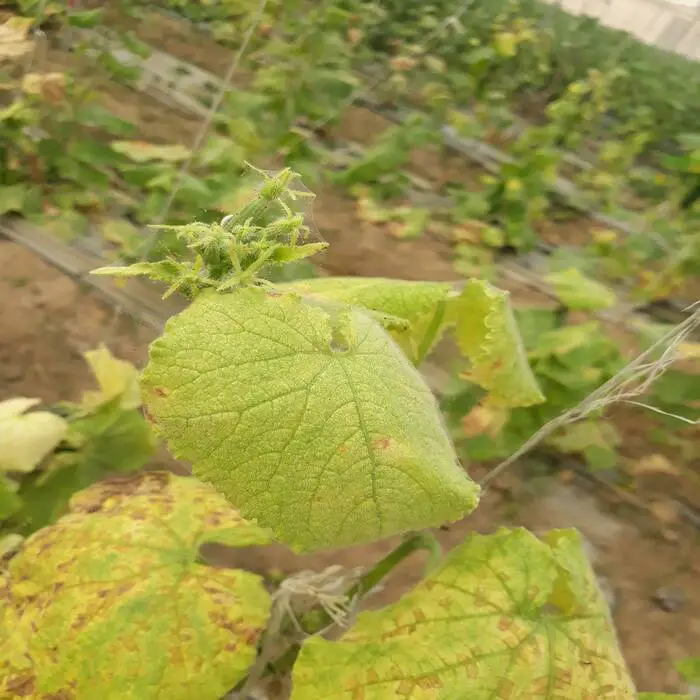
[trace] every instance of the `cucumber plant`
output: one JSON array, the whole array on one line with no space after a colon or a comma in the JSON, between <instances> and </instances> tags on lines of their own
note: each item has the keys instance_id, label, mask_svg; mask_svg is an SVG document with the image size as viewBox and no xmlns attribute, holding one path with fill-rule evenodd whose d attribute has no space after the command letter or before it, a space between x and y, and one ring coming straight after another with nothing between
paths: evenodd
<instances>
[{"instance_id":1,"label":"cucumber plant","mask_svg":"<svg viewBox=\"0 0 700 700\"><path fill-rule=\"evenodd\" d=\"M354 278L329 278L277 284L267 281L266 270L317 253L325 244L312 240L291 207L297 196L292 172L265 178L253 200L218 224L190 224L178 230L193 256L100 269L98 274L151 277L181 291L191 302L154 342L139 384L149 420L175 456L192 463L193 479L157 471L97 484L73 497L68 514L30 536L0 572L0 690L3 697L154 698L217 700L232 690L250 692L256 678L291 673L293 699L418 697L433 698L637 698L617 643L608 611L576 531L557 530L538 537L522 529L470 536L443 561L433 562L424 580L397 604L361 615L338 640L320 634L336 623L350 624L341 611L364 598L413 551L425 546L438 555L428 529L463 518L479 505L480 489L459 463L434 398L417 369L443 333L451 333L469 364L469 376L494 407L528 406L544 400L526 360L506 294L475 279L458 291L448 284ZM199 554L202 543L215 542L238 548L278 541L302 553L375 541L402 534L399 546L349 586L332 609L320 603L305 612L287 605L281 621L260 577L246 570L211 568Z\"/></svg>"}]
</instances>

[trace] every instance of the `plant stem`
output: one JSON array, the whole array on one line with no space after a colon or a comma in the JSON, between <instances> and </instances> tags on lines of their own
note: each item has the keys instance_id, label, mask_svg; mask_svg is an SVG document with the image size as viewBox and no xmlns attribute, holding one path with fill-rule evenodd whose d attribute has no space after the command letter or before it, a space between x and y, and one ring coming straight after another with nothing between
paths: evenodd
<instances>
[{"instance_id":1,"label":"plant stem","mask_svg":"<svg viewBox=\"0 0 700 700\"><path fill-rule=\"evenodd\" d=\"M425 548L429 553L429 560L428 567L432 568L441 558L442 552L439 544L435 537L428 531L424 531L409 534L400 544L363 576L348 592L348 598L363 597L376 587L390 572L406 558L415 551Z\"/></svg>"},{"instance_id":2,"label":"plant stem","mask_svg":"<svg viewBox=\"0 0 700 700\"><path fill-rule=\"evenodd\" d=\"M414 552L421 549L426 549L430 555L427 568L430 572L441 560L442 552L440 545L436 538L428 530L407 535L400 544L361 577L359 581L349 589L347 594L348 600L355 600L363 598L369 593L401 563ZM304 616L303 621L308 622L304 627L309 636L317 634L332 625L334 621L324 609L319 606ZM282 674L292 668L301 649L302 642L296 641L285 652L267 665L269 673Z\"/></svg>"}]
</instances>

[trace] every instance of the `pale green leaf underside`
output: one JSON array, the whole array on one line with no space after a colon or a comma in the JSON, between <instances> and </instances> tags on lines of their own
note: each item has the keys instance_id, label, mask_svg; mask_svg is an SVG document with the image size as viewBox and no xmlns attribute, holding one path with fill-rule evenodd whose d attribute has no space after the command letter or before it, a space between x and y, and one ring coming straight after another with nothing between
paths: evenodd
<instances>
[{"instance_id":1,"label":"pale green leaf underside","mask_svg":"<svg viewBox=\"0 0 700 700\"><path fill-rule=\"evenodd\" d=\"M204 541L220 541L236 547L268 543L268 532L242 519L214 489L191 479L153 472L125 479L99 483L72 498L70 513L28 539L0 579L0 697L55 698L122 700L218 700L245 675L255 657L257 639L267 621L271 602L259 576L240 570L213 569L197 562L198 549Z\"/></svg>"},{"instance_id":2,"label":"pale green leaf underside","mask_svg":"<svg viewBox=\"0 0 700 700\"><path fill-rule=\"evenodd\" d=\"M444 565L396 604L380 611L361 614L355 626L337 643L314 637L305 643L294 670L293 700L382 700L389 698L408 698L415 700L492 700L526 698L541 700L632 700L636 694L618 647L605 604L587 563L577 534L573 531L554 531L544 542L522 529L511 531L503 530L491 536L473 535L452 553Z\"/></svg>"},{"instance_id":3,"label":"pale green leaf underside","mask_svg":"<svg viewBox=\"0 0 700 700\"><path fill-rule=\"evenodd\" d=\"M143 398L155 423L175 456L192 461L194 473L223 492L242 513L273 529L278 539L299 550L351 545L459 519L476 507L479 489L460 468L432 392L386 332L365 313L348 309L340 314L303 301L298 295L268 294L257 288L225 295L203 294L186 310L169 321L164 335L151 346L150 361L142 377Z\"/></svg>"},{"instance_id":4,"label":"pale green leaf underside","mask_svg":"<svg viewBox=\"0 0 700 700\"><path fill-rule=\"evenodd\" d=\"M351 278L334 277L309 280L287 285L302 294L360 307L408 320L410 330L393 332L393 337L413 361L423 359L447 329L453 328L461 351L471 364L468 378L491 393L490 400L494 405L514 407L531 405L544 400L530 367L510 305L508 294L481 280L468 280L461 294L449 283L417 282L377 278Z\"/></svg>"}]
</instances>

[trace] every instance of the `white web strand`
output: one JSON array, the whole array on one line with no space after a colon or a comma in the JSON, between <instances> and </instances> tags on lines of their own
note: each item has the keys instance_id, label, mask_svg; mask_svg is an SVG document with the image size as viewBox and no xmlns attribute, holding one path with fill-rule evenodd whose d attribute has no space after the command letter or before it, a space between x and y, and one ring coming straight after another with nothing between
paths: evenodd
<instances>
[{"instance_id":1,"label":"white web strand","mask_svg":"<svg viewBox=\"0 0 700 700\"><path fill-rule=\"evenodd\" d=\"M362 568L347 569L338 565L333 565L320 572L312 571L300 571L286 578L272 596L273 606L266 629L266 635L255 663L251 668L243 687L233 696L242 700L252 695L261 681L267 666L279 651L276 647L285 639L282 630L283 623L287 620L291 621L296 633L296 638L301 641L311 636L320 636L334 626L343 629L348 627L352 622L358 600L357 598L349 598L347 592L360 578L365 572ZM310 636L302 627L299 621L299 616L311 610L319 605L333 622L327 627Z\"/></svg>"},{"instance_id":2,"label":"white web strand","mask_svg":"<svg viewBox=\"0 0 700 700\"><path fill-rule=\"evenodd\" d=\"M560 428L584 418L593 412L601 410L615 403L626 403L643 407L673 417L690 424L698 423L685 418L670 414L637 401L676 359L679 347L700 324L700 307L696 309L690 316L675 327L629 364L575 407L546 424L532 435L518 450L492 470L481 480L480 486L486 486L524 455ZM653 359L662 350L661 358Z\"/></svg>"}]
</instances>

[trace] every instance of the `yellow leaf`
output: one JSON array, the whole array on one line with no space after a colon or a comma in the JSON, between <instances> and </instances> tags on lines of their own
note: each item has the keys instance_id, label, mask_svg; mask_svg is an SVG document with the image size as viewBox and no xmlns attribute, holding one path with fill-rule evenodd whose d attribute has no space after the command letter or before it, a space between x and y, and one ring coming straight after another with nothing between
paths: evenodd
<instances>
[{"instance_id":1,"label":"yellow leaf","mask_svg":"<svg viewBox=\"0 0 700 700\"><path fill-rule=\"evenodd\" d=\"M700 359L700 343L695 343L690 342L686 343L681 343L679 346L679 354L682 359Z\"/></svg>"},{"instance_id":2,"label":"yellow leaf","mask_svg":"<svg viewBox=\"0 0 700 700\"><path fill-rule=\"evenodd\" d=\"M0 63L20 58L30 52L33 47L32 41L28 39L29 30L33 22L33 18L17 17L13 17L0 25Z\"/></svg>"},{"instance_id":3,"label":"yellow leaf","mask_svg":"<svg viewBox=\"0 0 700 700\"><path fill-rule=\"evenodd\" d=\"M33 471L39 464L59 443L65 434L68 425L61 417L46 411L26 412L31 408L40 403L40 399L14 398L0 402L0 472L18 472L27 473Z\"/></svg>"},{"instance_id":4,"label":"yellow leaf","mask_svg":"<svg viewBox=\"0 0 700 700\"><path fill-rule=\"evenodd\" d=\"M517 52L518 37L513 32L501 32L494 37L494 47L501 56L508 58L514 57Z\"/></svg>"},{"instance_id":5,"label":"yellow leaf","mask_svg":"<svg viewBox=\"0 0 700 700\"><path fill-rule=\"evenodd\" d=\"M680 473L679 469L675 466L662 454L653 454L642 458L630 468L635 476L639 476L653 474L662 474L672 476L678 476Z\"/></svg>"},{"instance_id":6,"label":"yellow leaf","mask_svg":"<svg viewBox=\"0 0 700 700\"><path fill-rule=\"evenodd\" d=\"M22 89L26 94L37 95L50 104L60 104L65 96L66 80L65 74L60 72L44 73L29 73L24 76L22 82Z\"/></svg>"},{"instance_id":7,"label":"yellow leaf","mask_svg":"<svg viewBox=\"0 0 700 700\"><path fill-rule=\"evenodd\" d=\"M493 438L498 434L510 415L509 411L501 409L484 406L475 406L462 420L462 426L465 437L470 438L485 434Z\"/></svg>"},{"instance_id":8,"label":"yellow leaf","mask_svg":"<svg viewBox=\"0 0 700 700\"><path fill-rule=\"evenodd\" d=\"M142 141L114 141L110 144L113 150L129 158L134 162L143 163L151 161L159 161L175 163L186 160L191 154L191 150L179 144L165 145L154 144Z\"/></svg>"},{"instance_id":9,"label":"yellow leaf","mask_svg":"<svg viewBox=\"0 0 700 700\"><path fill-rule=\"evenodd\" d=\"M138 381L139 371L128 362L115 358L105 346L101 346L97 350L86 352L85 357L100 386L100 392L93 391L85 392L83 399L83 404L92 407L106 403L121 396L121 407L126 410L138 408L141 404L140 391Z\"/></svg>"}]
</instances>

